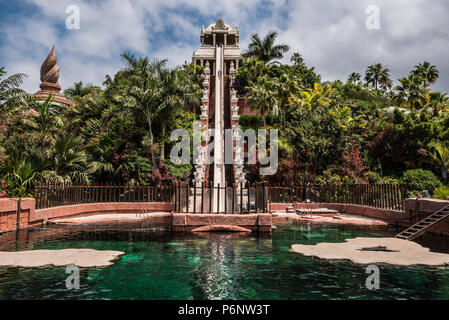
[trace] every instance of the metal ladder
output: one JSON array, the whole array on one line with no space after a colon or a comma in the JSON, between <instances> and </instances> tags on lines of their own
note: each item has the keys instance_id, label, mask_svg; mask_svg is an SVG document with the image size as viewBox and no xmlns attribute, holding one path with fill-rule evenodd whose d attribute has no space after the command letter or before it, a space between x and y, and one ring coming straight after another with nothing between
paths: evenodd
<instances>
[{"instance_id":1,"label":"metal ladder","mask_svg":"<svg viewBox=\"0 0 449 320\"><path fill-rule=\"evenodd\" d=\"M434 226L449 216L449 204L419 222L406 229L400 233L396 235L396 239L397 238L408 240L412 240L426 232L430 227Z\"/></svg>"}]
</instances>

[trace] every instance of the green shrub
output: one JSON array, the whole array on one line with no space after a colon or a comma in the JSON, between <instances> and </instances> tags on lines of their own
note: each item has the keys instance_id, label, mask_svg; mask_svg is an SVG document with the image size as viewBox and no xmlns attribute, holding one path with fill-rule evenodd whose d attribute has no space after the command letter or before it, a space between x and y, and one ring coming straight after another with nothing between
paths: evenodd
<instances>
[{"instance_id":1,"label":"green shrub","mask_svg":"<svg viewBox=\"0 0 449 320\"><path fill-rule=\"evenodd\" d=\"M252 127L261 127L263 124L263 120L262 116L258 115L241 115L239 119L239 123L243 128ZM267 125L273 125L281 122L281 117L278 115L268 114L266 117Z\"/></svg>"},{"instance_id":2,"label":"green shrub","mask_svg":"<svg viewBox=\"0 0 449 320\"><path fill-rule=\"evenodd\" d=\"M374 184L397 184L398 182L398 180L392 177L388 176L381 176L377 173L372 171L368 171L362 176L367 179L368 179L368 182Z\"/></svg>"},{"instance_id":3,"label":"green shrub","mask_svg":"<svg viewBox=\"0 0 449 320\"><path fill-rule=\"evenodd\" d=\"M449 200L449 186L443 186L436 189L435 190L433 194L433 197L437 199L445 200Z\"/></svg>"},{"instance_id":4,"label":"green shrub","mask_svg":"<svg viewBox=\"0 0 449 320\"><path fill-rule=\"evenodd\" d=\"M422 192L422 190L428 190L433 195L434 190L442 186L442 183L434 173L428 170L418 169L410 170L405 171L402 177L401 182L407 186L408 194L409 197L413 197Z\"/></svg>"}]
</instances>

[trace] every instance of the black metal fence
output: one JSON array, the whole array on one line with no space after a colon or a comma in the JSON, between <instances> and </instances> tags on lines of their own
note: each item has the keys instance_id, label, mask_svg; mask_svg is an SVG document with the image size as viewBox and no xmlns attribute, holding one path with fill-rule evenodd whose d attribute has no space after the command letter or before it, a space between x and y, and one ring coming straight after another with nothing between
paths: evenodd
<instances>
[{"instance_id":1,"label":"black metal fence","mask_svg":"<svg viewBox=\"0 0 449 320\"><path fill-rule=\"evenodd\" d=\"M119 202L174 202L175 185L140 186L124 185L92 185L94 186L78 185L48 184L46 185L36 185L34 191L34 195L36 203L36 209L40 209L61 206L88 203Z\"/></svg>"},{"instance_id":2,"label":"black metal fence","mask_svg":"<svg viewBox=\"0 0 449 320\"><path fill-rule=\"evenodd\" d=\"M174 212L199 213L253 213L268 212L270 203L342 203L362 205L378 208L402 211L406 194L406 189L404 185L392 184L370 184L294 185L290 186L269 184L264 183L217 186L209 184L198 186L176 183L178 184L147 186L117 185L97 185L93 186L53 184L35 186L34 194L37 209L84 203L123 202L171 202Z\"/></svg>"},{"instance_id":3,"label":"black metal fence","mask_svg":"<svg viewBox=\"0 0 449 320\"><path fill-rule=\"evenodd\" d=\"M272 185L268 187L268 201L275 203L334 203L355 204L378 208L403 211L404 201L407 195L406 186L398 184L345 184L335 185L296 185L292 186Z\"/></svg>"}]
</instances>

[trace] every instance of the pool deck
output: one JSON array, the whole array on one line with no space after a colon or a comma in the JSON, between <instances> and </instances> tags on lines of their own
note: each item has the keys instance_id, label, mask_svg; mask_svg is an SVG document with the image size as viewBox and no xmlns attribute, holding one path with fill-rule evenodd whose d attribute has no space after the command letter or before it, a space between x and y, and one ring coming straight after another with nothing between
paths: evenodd
<instances>
[{"instance_id":1,"label":"pool deck","mask_svg":"<svg viewBox=\"0 0 449 320\"><path fill-rule=\"evenodd\" d=\"M159 212L157 213L133 214L97 214L84 216L61 218L52 220L51 223L61 224L84 225L111 225L149 227L152 226L171 226L173 231L190 231L194 232L221 231L248 232L249 231L266 232L270 232L273 226L282 225L297 224L307 222L315 224L321 223L345 225L364 225L387 226L387 222L377 219L355 215L345 214L317 214L309 213L299 215L295 213L252 214L246 214L242 215L238 214L183 214Z\"/></svg>"},{"instance_id":2,"label":"pool deck","mask_svg":"<svg viewBox=\"0 0 449 320\"><path fill-rule=\"evenodd\" d=\"M303 214L299 215L294 213L273 213L273 224L276 225L294 224L303 221L307 221L313 223L327 223L332 224L355 225L370 225L385 226L389 224L382 220L363 216L348 214L319 214L311 213Z\"/></svg>"}]
</instances>

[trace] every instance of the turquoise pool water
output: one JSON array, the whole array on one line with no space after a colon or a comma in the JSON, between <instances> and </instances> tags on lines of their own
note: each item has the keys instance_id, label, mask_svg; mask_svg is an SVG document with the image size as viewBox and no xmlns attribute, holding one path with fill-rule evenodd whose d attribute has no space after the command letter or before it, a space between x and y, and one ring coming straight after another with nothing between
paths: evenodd
<instances>
[{"instance_id":1,"label":"turquoise pool water","mask_svg":"<svg viewBox=\"0 0 449 320\"><path fill-rule=\"evenodd\" d=\"M329 262L288 252L293 243L314 244L320 242L340 242L358 236L387 236L394 234L394 230L374 228L322 226L312 226L310 232L306 226L294 226L279 228L269 237L260 237L235 234L178 235L156 230L92 230L69 226L53 226L29 231L17 241L0 236L0 250L60 249L65 248L91 248L101 250L119 250L127 253L113 266L95 269L80 269L80 290L68 290L65 285L66 277L65 268L43 268L35 269L13 268L0 268L0 299L449 299L449 268L409 267L380 266L380 289L372 292L365 288L365 267L347 262ZM449 252L448 240L437 236L422 239L424 246L432 243L434 251Z\"/></svg>"}]
</instances>

